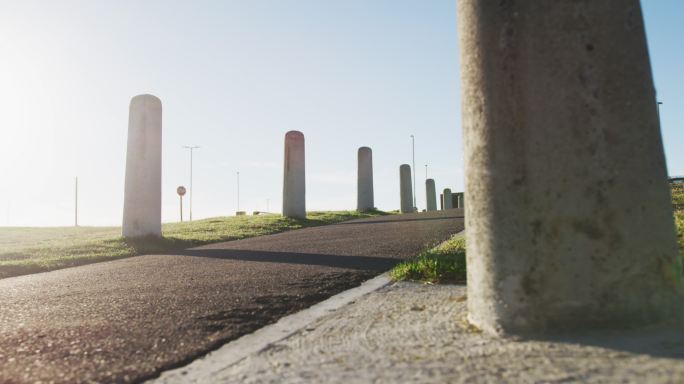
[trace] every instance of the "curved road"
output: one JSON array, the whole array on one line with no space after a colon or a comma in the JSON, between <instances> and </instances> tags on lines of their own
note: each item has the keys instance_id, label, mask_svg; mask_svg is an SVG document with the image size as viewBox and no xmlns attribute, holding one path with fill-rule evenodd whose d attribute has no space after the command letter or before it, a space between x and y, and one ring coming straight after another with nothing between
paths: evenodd
<instances>
[{"instance_id":1,"label":"curved road","mask_svg":"<svg viewBox=\"0 0 684 384\"><path fill-rule=\"evenodd\" d=\"M221 345L360 283L390 268L398 262L446 239L463 228L462 209L449 211L378 217L195 248L171 255L148 255L49 272L0 280L0 383L47 382L68 383L91 382L137 382L154 377L164 370L182 365Z\"/></svg>"}]
</instances>

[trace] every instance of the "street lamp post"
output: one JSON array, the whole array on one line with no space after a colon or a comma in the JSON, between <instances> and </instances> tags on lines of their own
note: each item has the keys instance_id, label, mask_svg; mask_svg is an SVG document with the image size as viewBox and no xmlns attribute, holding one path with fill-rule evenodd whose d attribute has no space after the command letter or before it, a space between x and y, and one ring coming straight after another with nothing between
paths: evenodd
<instances>
[{"instance_id":1,"label":"street lamp post","mask_svg":"<svg viewBox=\"0 0 684 384\"><path fill-rule=\"evenodd\" d=\"M415 140L414 135L410 135L410 136L412 140L412 157L413 177L413 204L414 210L417 210L416 201L416 189L415 187L416 183L415 156Z\"/></svg>"},{"instance_id":2,"label":"street lamp post","mask_svg":"<svg viewBox=\"0 0 684 384\"><path fill-rule=\"evenodd\" d=\"M239 213L240 209L240 173L241 172L237 171L237 210Z\"/></svg>"},{"instance_id":3,"label":"street lamp post","mask_svg":"<svg viewBox=\"0 0 684 384\"><path fill-rule=\"evenodd\" d=\"M193 150L201 147L197 146L183 146L183 148L191 150L190 151L190 178L189 199L189 221L192 221L192 207L193 185Z\"/></svg>"},{"instance_id":4,"label":"street lamp post","mask_svg":"<svg viewBox=\"0 0 684 384\"><path fill-rule=\"evenodd\" d=\"M661 124L660 119L660 106L664 103L660 101L657 101L657 111L659 123L659 125Z\"/></svg>"}]
</instances>

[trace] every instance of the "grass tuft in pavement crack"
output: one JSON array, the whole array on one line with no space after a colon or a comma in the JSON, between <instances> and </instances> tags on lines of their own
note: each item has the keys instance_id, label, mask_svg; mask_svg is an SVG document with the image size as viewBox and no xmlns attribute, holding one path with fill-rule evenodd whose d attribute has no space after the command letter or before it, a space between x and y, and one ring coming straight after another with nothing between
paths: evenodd
<instances>
[{"instance_id":1,"label":"grass tuft in pavement crack","mask_svg":"<svg viewBox=\"0 0 684 384\"><path fill-rule=\"evenodd\" d=\"M442 243L436 247L424 252L414 259L403 262L393 268L390 272L390 276L393 280L400 281L404 280L431 283L464 283L466 279L466 260L465 239L462 234L457 234L450 239Z\"/></svg>"},{"instance_id":2,"label":"grass tuft in pavement crack","mask_svg":"<svg viewBox=\"0 0 684 384\"><path fill-rule=\"evenodd\" d=\"M188 222L163 224L162 229L163 235L162 239L146 238L132 240L121 238L121 227L64 227L40 228L14 227L0 228L0 278L23 275L146 254L168 253L210 243L235 240L277 233L296 229L336 223L353 219L365 218L388 214L381 211L373 211L361 213L354 211L330 211L326 212L308 212L306 219L294 219L276 215L241 216L212 218Z\"/></svg>"}]
</instances>

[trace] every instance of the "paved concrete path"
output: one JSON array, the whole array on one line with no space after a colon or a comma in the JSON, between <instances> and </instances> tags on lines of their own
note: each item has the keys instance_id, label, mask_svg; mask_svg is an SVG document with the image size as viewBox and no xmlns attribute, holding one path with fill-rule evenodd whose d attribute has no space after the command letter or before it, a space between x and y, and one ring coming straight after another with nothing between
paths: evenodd
<instances>
[{"instance_id":1,"label":"paved concrete path","mask_svg":"<svg viewBox=\"0 0 684 384\"><path fill-rule=\"evenodd\" d=\"M608 330L532 338L509 339L488 337L468 326L466 321L466 286L398 283L369 294L309 324L291 336L220 370L216 369L211 376L195 382L192 372L181 382L243 383L551 383L684 383L684 326L654 327L630 331Z\"/></svg>"},{"instance_id":2,"label":"paved concrete path","mask_svg":"<svg viewBox=\"0 0 684 384\"><path fill-rule=\"evenodd\" d=\"M171 255L149 255L38 274L0 280L0 383L45 382L134 382L157 376L160 371L182 365L227 342L360 283L388 269L400 260L412 256L463 229L462 210L379 217L206 246Z\"/></svg>"}]
</instances>

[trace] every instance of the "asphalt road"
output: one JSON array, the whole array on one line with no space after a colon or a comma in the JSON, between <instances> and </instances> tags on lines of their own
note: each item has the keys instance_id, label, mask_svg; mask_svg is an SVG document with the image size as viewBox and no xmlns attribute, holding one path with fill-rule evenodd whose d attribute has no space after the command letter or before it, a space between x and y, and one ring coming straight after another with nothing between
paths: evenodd
<instances>
[{"instance_id":1,"label":"asphalt road","mask_svg":"<svg viewBox=\"0 0 684 384\"><path fill-rule=\"evenodd\" d=\"M0 280L0 383L48 382L68 383L91 382L136 382L157 376L161 371L180 366L227 342L361 283L463 229L462 210L456 209L450 211L379 217L200 247L169 255L148 255L49 272Z\"/></svg>"}]
</instances>

